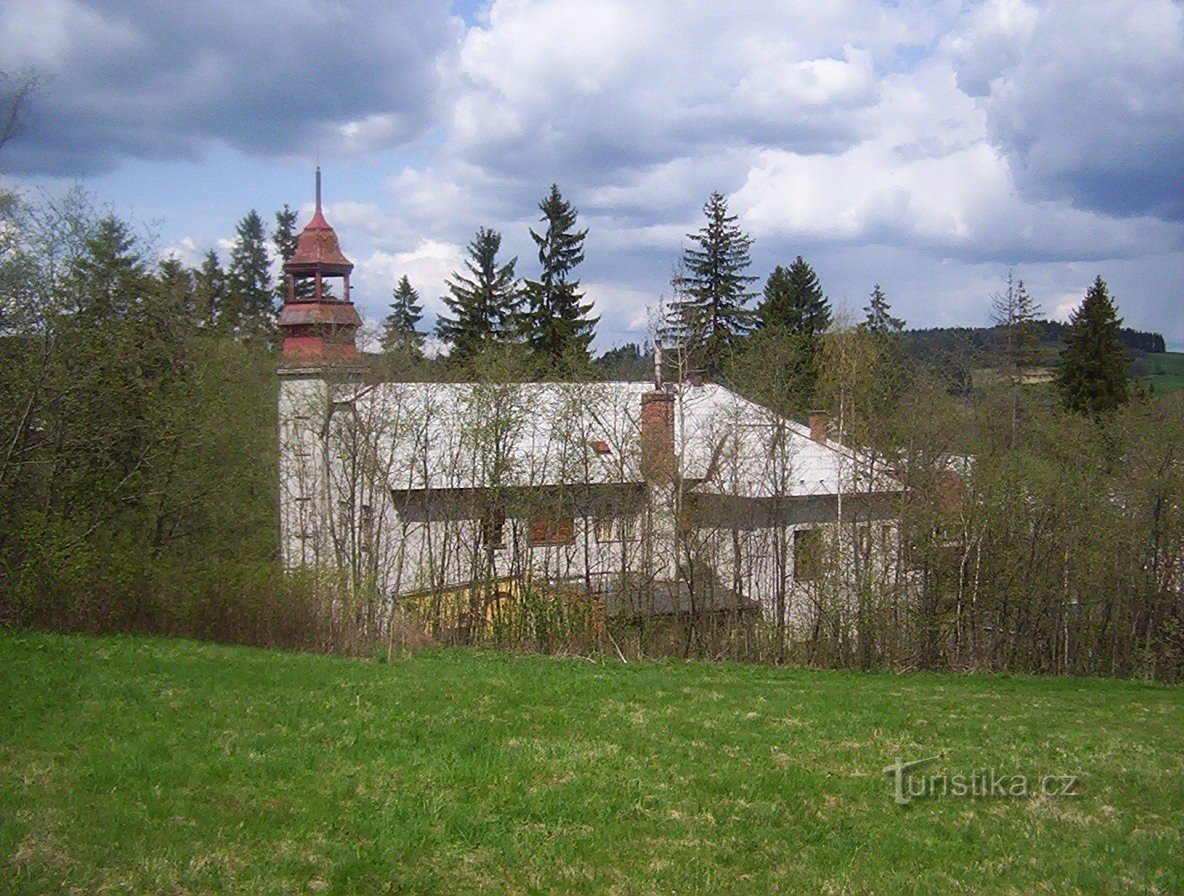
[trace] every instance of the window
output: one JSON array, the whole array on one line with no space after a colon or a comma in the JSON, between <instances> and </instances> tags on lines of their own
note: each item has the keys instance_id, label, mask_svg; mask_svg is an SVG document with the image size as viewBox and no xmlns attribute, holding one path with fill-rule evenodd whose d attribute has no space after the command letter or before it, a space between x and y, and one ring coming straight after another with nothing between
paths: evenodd
<instances>
[{"instance_id":1,"label":"window","mask_svg":"<svg viewBox=\"0 0 1184 896\"><path fill-rule=\"evenodd\" d=\"M499 509L488 512L482 517L480 527L481 544L484 547L496 550L504 548L505 513Z\"/></svg>"},{"instance_id":2,"label":"window","mask_svg":"<svg viewBox=\"0 0 1184 896\"><path fill-rule=\"evenodd\" d=\"M794 531L794 578L798 581L814 581L821 577L822 557L822 531L818 529L799 529Z\"/></svg>"},{"instance_id":3,"label":"window","mask_svg":"<svg viewBox=\"0 0 1184 896\"><path fill-rule=\"evenodd\" d=\"M636 540L637 518L631 514L623 516L608 516L598 517L595 521L596 540L601 543L618 542L627 542Z\"/></svg>"},{"instance_id":4,"label":"window","mask_svg":"<svg viewBox=\"0 0 1184 896\"><path fill-rule=\"evenodd\" d=\"M530 524L528 532L528 541L531 546L571 544L574 540L574 520L570 517L558 519L543 519L533 520Z\"/></svg>"}]
</instances>

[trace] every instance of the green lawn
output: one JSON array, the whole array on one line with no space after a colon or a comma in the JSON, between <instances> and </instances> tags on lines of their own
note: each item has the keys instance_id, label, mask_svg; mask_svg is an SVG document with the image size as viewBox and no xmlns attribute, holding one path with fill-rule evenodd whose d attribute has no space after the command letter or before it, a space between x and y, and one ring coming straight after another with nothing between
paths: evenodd
<instances>
[{"instance_id":1,"label":"green lawn","mask_svg":"<svg viewBox=\"0 0 1184 896\"><path fill-rule=\"evenodd\" d=\"M665 662L639 665L440 649L389 664L151 639L70 637L0 631L0 892L265 893L329 892L484 893L1184 893L1184 689L1106 680L870 674ZM924 774L1075 775L1077 797L925 796L899 807L884 766L937 755Z\"/></svg>"}]
</instances>

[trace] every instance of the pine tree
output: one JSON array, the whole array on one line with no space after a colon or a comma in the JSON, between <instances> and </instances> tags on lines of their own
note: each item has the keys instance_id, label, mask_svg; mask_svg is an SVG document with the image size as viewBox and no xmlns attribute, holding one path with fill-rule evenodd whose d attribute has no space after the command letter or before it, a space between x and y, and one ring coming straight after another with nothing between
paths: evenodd
<instances>
[{"instance_id":1,"label":"pine tree","mask_svg":"<svg viewBox=\"0 0 1184 896\"><path fill-rule=\"evenodd\" d=\"M497 231L482 227L467 247L469 258L464 262L470 277L454 271L447 283L450 295L442 298L451 316L439 315L436 329L437 335L451 345L450 358L464 363L479 355L483 349L494 344L511 341L515 335L518 308L521 302L519 285L515 273L516 257L500 267L497 262L502 237Z\"/></svg>"},{"instance_id":2,"label":"pine tree","mask_svg":"<svg viewBox=\"0 0 1184 896\"><path fill-rule=\"evenodd\" d=\"M687 235L694 245L684 249L682 256L682 273L676 276L673 284L677 298L672 304L672 333L701 365L705 373L714 374L720 370L727 355L752 328L751 313L744 307L754 295L746 287L757 279L744 273L749 268L752 239L737 226L737 216L729 214L726 199L720 192L713 192L702 209L708 221L697 233Z\"/></svg>"},{"instance_id":3,"label":"pine tree","mask_svg":"<svg viewBox=\"0 0 1184 896\"><path fill-rule=\"evenodd\" d=\"M787 270L779 265L770 275L764 289L763 300L756 312L760 328L777 327L790 333L811 338L821 335L831 325L831 312L829 302L823 293L816 274L810 265L799 255Z\"/></svg>"},{"instance_id":4,"label":"pine tree","mask_svg":"<svg viewBox=\"0 0 1184 896\"><path fill-rule=\"evenodd\" d=\"M1092 415L1114 409L1128 400L1131 391L1127 375L1129 364L1119 337L1122 319L1117 316L1117 310L1109 295L1106 283L1099 275L1087 292L1082 304L1072 313L1064 338L1066 345L1061 354L1061 363L1055 381L1066 407L1071 410Z\"/></svg>"},{"instance_id":5,"label":"pine tree","mask_svg":"<svg viewBox=\"0 0 1184 896\"><path fill-rule=\"evenodd\" d=\"M252 210L240 222L236 230L236 239L232 248L227 276L228 293L219 322L236 335L247 337L272 335L275 331L276 311L273 298L272 281L265 232L262 220L256 211Z\"/></svg>"},{"instance_id":6,"label":"pine tree","mask_svg":"<svg viewBox=\"0 0 1184 896\"><path fill-rule=\"evenodd\" d=\"M528 306L523 322L524 337L531 349L548 364L562 366L589 360L589 349L599 318L588 317L593 304L581 302L584 296L579 290L579 280L573 278L573 271L584 259L583 243L588 230L576 230L577 211L562 196L557 185L552 183L550 194L538 204L546 229L540 234L531 229L530 234L537 247L541 272L538 280L527 280L525 287Z\"/></svg>"},{"instance_id":7,"label":"pine tree","mask_svg":"<svg viewBox=\"0 0 1184 896\"><path fill-rule=\"evenodd\" d=\"M272 240L281 262L286 263L295 254L299 235L296 228L298 213L286 204L275 215L276 225ZM313 294L313 283L309 278L295 279L293 286L295 299L300 300L310 299ZM275 287L275 294L277 302L282 305L287 299L287 288L286 277L282 277Z\"/></svg>"},{"instance_id":8,"label":"pine tree","mask_svg":"<svg viewBox=\"0 0 1184 896\"><path fill-rule=\"evenodd\" d=\"M891 315L891 308L878 282L874 287L870 297L870 304L863 309L866 313L866 318L863 324L864 329L872 333L889 335L901 332L904 328L905 324L904 320Z\"/></svg>"},{"instance_id":9,"label":"pine tree","mask_svg":"<svg viewBox=\"0 0 1184 896\"><path fill-rule=\"evenodd\" d=\"M418 291L411 284L407 275L403 275L392 293L393 301L389 306L391 310L384 320L380 340L383 351L389 354L404 354L421 358L424 334L417 330L416 326L421 319L423 310Z\"/></svg>"}]
</instances>

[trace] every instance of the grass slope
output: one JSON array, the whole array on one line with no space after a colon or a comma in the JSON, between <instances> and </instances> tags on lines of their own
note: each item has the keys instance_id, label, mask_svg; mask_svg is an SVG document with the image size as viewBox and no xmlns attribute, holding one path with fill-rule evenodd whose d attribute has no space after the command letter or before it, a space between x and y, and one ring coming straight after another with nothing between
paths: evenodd
<instances>
[{"instance_id":1,"label":"grass slope","mask_svg":"<svg viewBox=\"0 0 1184 896\"><path fill-rule=\"evenodd\" d=\"M1184 387L1184 353L1174 352L1144 354L1140 356L1141 365L1146 374L1141 378L1153 386L1158 393L1164 393L1174 391Z\"/></svg>"},{"instance_id":2,"label":"grass slope","mask_svg":"<svg viewBox=\"0 0 1184 896\"><path fill-rule=\"evenodd\" d=\"M1095 680L869 674L672 663L616 664L441 649L389 664L147 639L71 637L0 633L0 890L6 893L83 892L732 893L1184 893L1184 690L1148 684ZM1074 798L932 797L897 806L885 765L938 754L926 773L1078 774L1080 795Z\"/></svg>"}]
</instances>

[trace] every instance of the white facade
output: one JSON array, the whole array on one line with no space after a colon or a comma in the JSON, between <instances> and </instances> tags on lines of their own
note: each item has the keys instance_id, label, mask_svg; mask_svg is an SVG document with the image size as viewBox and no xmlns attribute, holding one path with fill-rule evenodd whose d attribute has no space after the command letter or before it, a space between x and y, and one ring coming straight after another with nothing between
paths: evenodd
<instances>
[{"instance_id":1,"label":"white facade","mask_svg":"<svg viewBox=\"0 0 1184 896\"><path fill-rule=\"evenodd\" d=\"M308 372L283 375L280 398L281 535L285 565L340 572L351 583L390 598L463 587L474 582L525 577L617 596L617 612L644 611L644 607L618 598L628 582L639 593L677 594L670 584L683 581L693 609L761 608L767 616L788 618L807 609L814 571L802 568L805 544L816 551L830 544L856 564L896 537L891 508L900 484L875 468L874 460L828 439L812 439L809 431L717 385L667 387L673 398L672 433L653 443L642 431L657 424L642 413L642 396L655 391L650 383L437 384L391 383L367 385ZM656 476L643 460L643 451L669 451L673 479ZM688 609L675 596L653 610Z\"/></svg>"}]
</instances>

